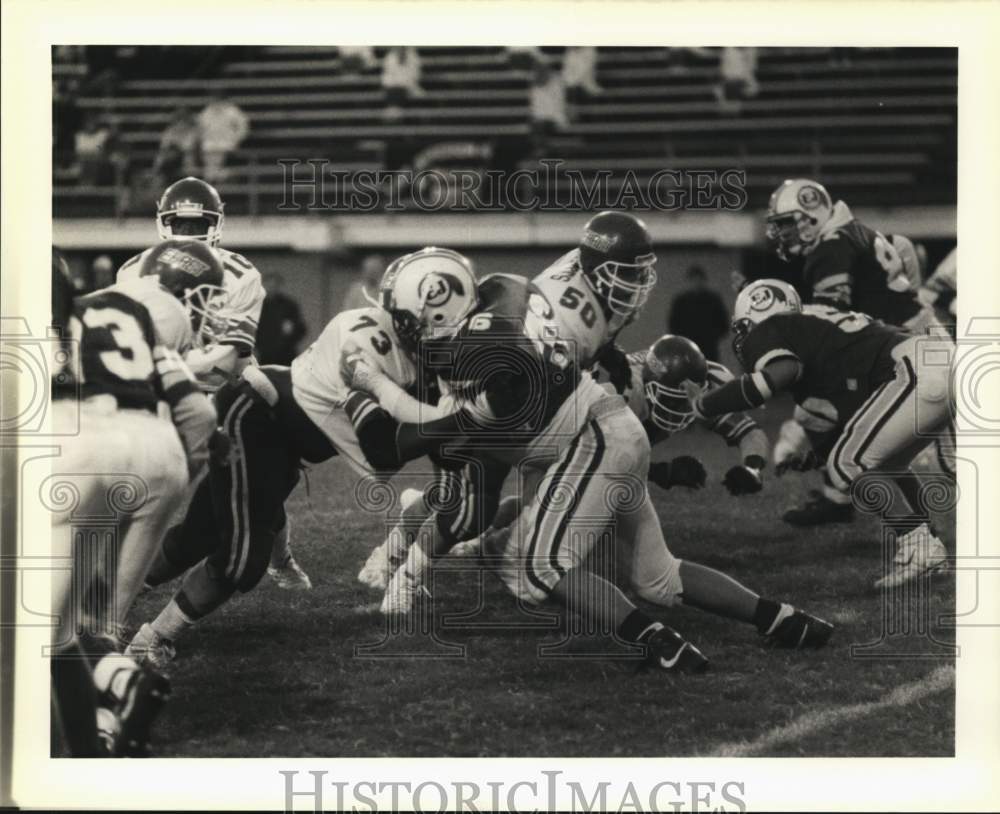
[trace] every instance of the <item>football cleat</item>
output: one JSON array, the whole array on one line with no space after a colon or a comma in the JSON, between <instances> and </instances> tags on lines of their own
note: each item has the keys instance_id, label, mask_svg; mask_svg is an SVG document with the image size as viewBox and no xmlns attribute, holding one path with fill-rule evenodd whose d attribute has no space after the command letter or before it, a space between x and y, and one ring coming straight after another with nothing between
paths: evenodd
<instances>
[{"instance_id":1,"label":"football cleat","mask_svg":"<svg viewBox=\"0 0 1000 814\"><path fill-rule=\"evenodd\" d=\"M384 542L372 551L357 577L358 581L372 589L384 591L394 573L405 560L408 548L406 534L400 517L400 522L392 528ZM423 491L407 487L400 496L400 504L404 513L417 501L423 499Z\"/></svg>"},{"instance_id":2,"label":"football cleat","mask_svg":"<svg viewBox=\"0 0 1000 814\"><path fill-rule=\"evenodd\" d=\"M116 756L137 757L147 757L150 753L150 732L155 719L170 696L170 683L167 677L148 664L143 664L135 671L126 691L125 697L121 699L116 711L119 724L119 731L115 743L115 752Z\"/></svg>"},{"instance_id":3,"label":"football cleat","mask_svg":"<svg viewBox=\"0 0 1000 814\"><path fill-rule=\"evenodd\" d=\"M773 623L764 634L766 642L776 647L793 649L821 647L828 641L834 629L833 625L823 620L783 603Z\"/></svg>"},{"instance_id":4,"label":"football cleat","mask_svg":"<svg viewBox=\"0 0 1000 814\"><path fill-rule=\"evenodd\" d=\"M160 636L149 623L144 623L126 648L125 654L141 664L147 663L161 669L168 665L176 656L176 650L171 641Z\"/></svg>"},{"instance_id":5,"label":"football cleat","mask_svg":"<svg viewBox=\"0 0 1000 814\"><path fill-rule=\"evenodd\" d=\"M280 566L268 565L267 572L280 588L287 590L309 590L313 587L310 577L298 564L293 555L290 552L288 556Z\"/></svg>"},{"instance_id":6,"label":"football cleat","mask_svg":"<svg viewBox=\"0 0 1000 814\"><path fill-rule=\"evenodd\" d=\"M472 539L458 543L448 551L448 557L469 558L481 557L483 550L483 545L480 537L476 537Z\"/></svg>"},{"instance_id":7,"label":"football cleat","mask_svg":"<svg viewBox=\"0 0 1000 814\"><path fill-rule=\"evenodd\" d=\"M783 514L782 519L787 523L794 526L805 527L835 523L851 523L854 518L854 509L852 503L843 504L832 501L818 490L810 490L809 499L804 505L788 510Z\"/></svg>"},{"instance_id":8,"label":"football cleat","mask_svg":"<svg viewBox=\"0 0 1000 814\"><path fill-rule=\"evenodd\" d=\"M412 613L420 596L430 598L430 593L424 585L418 582L404 566L396 571L389 582L379 609L383 615L399 615L404 616Z\"/></svg>"},{"instance_id":9,"label":"football cleat","mask_svg":"<svg viewBox=\"0 0 1000 814\"><path fill-rule=\"evenodd\" d=\"M671 628L664 626L655 631L645 640L646 654L644 665L648 668L670 672L691 673L703 673L709 668L709 661L696 647Z\"/></svg>"},{"instance_id":10,"label":"football cleat","mask_svg":"<svg viewBox=\"0 0 1000 814\"><path fill-rule=\"evenodd\" d=\"M924 574L944 570L947 566L947 552L942 541L932 534L926 523L899 538L897 550L890 573L876 581L875 587L882 588L899 586Z\"/></svg>"}]
</instances>

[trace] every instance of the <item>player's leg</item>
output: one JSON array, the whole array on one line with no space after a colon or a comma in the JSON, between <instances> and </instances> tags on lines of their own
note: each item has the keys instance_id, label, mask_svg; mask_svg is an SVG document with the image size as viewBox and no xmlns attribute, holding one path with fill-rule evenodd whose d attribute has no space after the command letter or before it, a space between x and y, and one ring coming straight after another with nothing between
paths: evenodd
<instances>
[{"instance_id":1,"label":"player's leg","mask_svg":"<svg viewBox=\"0 0 1000 814\"><path fill-rule=\"evenodd\" d=\"M433 511L423 522L407 552L405 562L396 569L387 586L381 607L384 613L409 613L416 597L428 583L433 560L445 554L460 542L479 535L494 517L499 501L499 494L510 465L493 460L481 454L470 459L461 470L451 471L441 467L438 481L424 498Z\"/></svg>"},{"instance_id":2,"label":"player's leg","mask_svg":"<svg viewBox=\"0 0 1000 814\"><path fill-rule=\"evenodd\" d=\"M927 514L920 508L920 478L906 467L929 436L944 429L951 417L950 364L925 365L916 338L897 347L897 365L895 378L881 387L853 416L830 454L827 471L831 483L846 495L856 479L869 470L888 470L909 505L909 512L894 523L899 539L895 567L876 585L896 585L945 565L946 555L942 542L929 530ZM951 346L947 341L936 341L934 349L948 356Z\"/></svg>"},{"instance_id":3,"label":"player's leg","mask_svg":"<svg viewBox=\"0 0 1000 814\"><path fill-rule=\"evenodd\" d=\"M297 460L265 405L247 394L240 394L224 414L223 427L232 442L232 453L226 465L213 467L209 476L211 495L216 508L220 537L216 550L187 574L181 587L152 623L143 625L130 646L130 651L144 655L155 663L167 662L173 657L175 641L194 624L221 606L238 590L246 592L256 585L266 569L273 543L272 537L284 500L295 484Z\"/></svg>"},{"instance_id":4,"label":"player's leg","mask_svg":"<svg viewBox=\"0 0 1000 814\"><path fill-rule=\"evenodd\" d=\"M280 588L288 590L310 590L312 586L311 579L297 562L291 549L291 522L283 507L274 534L274 540L267 572Z\"/></svg>"},{"instance_id":5,"label":"player's leg","mask_svg":"<svg viewBox=\"0 0 1000 814\"><path fill-rule=\"evenodd\" d=\"M670 607L679 602L718 615L753 625L769 642L785 647L819 647L827 641L833 629L830 624L795 608L789 604L762 597L725 573L701 564L675 558L665 542L660 522L647 495L637 511L624 515L622 525L623 543L631 546L629 582L641 598L653 604Z\"/></svg>"}]
</instances>

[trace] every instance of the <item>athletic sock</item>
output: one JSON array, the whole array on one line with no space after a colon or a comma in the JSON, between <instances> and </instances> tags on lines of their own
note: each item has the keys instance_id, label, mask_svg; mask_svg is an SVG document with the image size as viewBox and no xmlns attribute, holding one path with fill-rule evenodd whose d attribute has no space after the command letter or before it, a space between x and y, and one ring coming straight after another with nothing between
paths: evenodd
<instances>
[{"instance_id":1,"label":"athletic sock","mask_svg":"<svg viewBox=\"0 0 1000 814\"><path fill-rule=\"evenodd\" d=\"M625 641L638 643L644 641L657 630L663 629L664 625L648 616L637 608L629 613L619 626L618 632Z\"/></svg>"},{"instance_id":2,"label":"athletic sock","mask_svg":"<svg viewBox=\"0 0 1000 814\"><path fill-rule=\"evenodd\" d=\"M754 612L753 623L760 633L764 634L768 632L776 619L782 607L781 603L776 602L764 598L760 598Z\"/></svg>"},{"instance_id":3,"label":"athletic sock","mask_svg":"<svg viewBox=\"0 0 1000 814\"><path fill-rule=\"evenodd\" d=\"M285 523L275 534L275 538L272 545L270 561L270 567L275 568L282 568L291 559L292 555L290 547L290 520L286 518Z\"/></svg>"},{"instance_id":4,"label":"athletic sock","mask_svg":"<svg viewBox=\"0 0 1000 814\"><path fill-rule=\"evenodd\" d=\"M176 597L171 599L151 624L152 628L160 637L169 641L176 640L183 632L192 627L197 619L190 616L182 610Z\"/></svg>"}]
</instances>

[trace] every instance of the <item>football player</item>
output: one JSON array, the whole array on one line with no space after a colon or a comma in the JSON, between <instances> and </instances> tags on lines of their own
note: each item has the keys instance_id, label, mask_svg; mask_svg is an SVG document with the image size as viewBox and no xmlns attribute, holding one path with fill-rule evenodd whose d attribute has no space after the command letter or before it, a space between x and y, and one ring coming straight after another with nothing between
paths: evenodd
<instances>
[{"instance_id":1,"label":"football player","mask_svg":"<svg viewBox=\"0 0 1000 814\"><path fill-rule=\"evenodd\" d=\"M831 500L847 501L852 484L867 470L888 470L909 505L910 515L893 525L899 543L893 568L878 580L877 586L895 586L946 565L946 549L931 529L929 516L920 510L920 480L908 467L916 453L927 444L927 438L947 427L953 407L950 379L954 347L948 338L935 335L918 337L876 321L865 315L816 304L803 307L795 289L782 281L765 279L750 284L740 293L733 312L734 348L746 372L739 378L709 393L688 384L694 412L701 418L761 406L776 393L789 390L798 404L819 404L838 431L828 449L817 450L819 459L826 458L826 493Z\"/></svg>"},{"instance_id":2,"label":"football player","mask_svg":"<svg viewBox=\"0 0 1000 814\"><path fill-rule=\"evenodd\" d=\"M655 256L649 232L642 221L629 213L606 211L593 216L585 226L578 246L565 254L531 281L530 289L538 303L547 302L550 313L549 330L558 330L563 355L579 370L588 369L599 360L616 386L623 388L630 383L631 368L624 352L614 342L619 332L636 318L656 283ZM466 454L467 462L459 464L458 474L444 468L436 490L450 509L428 514L425 503L414 494L403 494L404 511L400 523L374 551L359 574L359 580L370 587L383 589L408 552L416 561L399 575L418 575L430 566L429 556L441 554L483 531L498 507L500 489L510 467L492 457ZM485 287L480 310L485 314L521 314L522 281L517 277L507 286L499 276ZM449 379L455 372L440 371L439 386L448 396L433 413L439 417L456 408ZM392 605L391 593L401 591L397 604L406 605L417 583L406 579L387 591L383 609ZM498 320L490 328L518 335L520 327ZM473 345L487 332L466 330ZM415 538L422 540L421 551L411 548ZM433 415L425 409L421 415L424 421ZM416 422L415 410L406 417ZM476 364L465 362L467 369L477 368ZM482 370L474 370L475 377L482 378Z\"/></svg>"},{"instance_id":3,"label":"football player","mask_svg":"<svg viewBox=\"0 0 1000 814\"><path fill-rule=\"evenodd\" d=\"M390 417L365 394L353 393L343 375L349 360L364 349L379 372L405 389L417 384L417 370L413 356L416 328L403 314L417 314L442 335L455 328L477 306L475 276L468 259L447 249L429 248L397 260L386 272L398 296L398 314L376 307L348 310L334 317L314 343L289 366L246 366L239 382L225 384L215 396L223 431L231 441L231 454L224 464L212 467L191 502L182 525L169 533L147 579L157 585L188 571L179 589L153 622L141 625L127 651L161 665L173 659L176 639L197 622L226 602L236 591L247 592L258 583L268 563L273 540L284 517L284 502L297 482L302 462L319 463L341 454L359 475L389 477L398 467Z\"/></svg>"},{"instance_id":4,"label":"football player","mask_svg":"<svg viewBox=\"0 0 1000 814\"><path fill-rule=\"evenodd\" d=\"M886 236L857 220L843 201L834 202L823 185L809 179L788 179L772 193L768 207L766 233L779 257L787 261L799 258L803 263L803 293L806 301L861 313L918 334L935 333L944 335L948 332L938 321L934 312L918 295L919 266L913 244L903 236ZM830 522L847 522L853 518L853 505L829 500L824 493L815 492L806 504L786 513L784 519L791 524L808 526ZM800 426L787 422L782 429L782 442L775 447L778 453L799 443L805 432L830 432L829 422L806 407L799 407L792 420ZM953 451L943 435L936 443L939 458L946 473L953 474Z\"/></svg>"},{"instance_id":5,"label":"football player","mask_svg":"<svg viewBox=\"0 0 1000 814\"><path fill-rule=\"evenodd\" d=\"M833 630L829 624L784 604L761 598L724 574L697 564L677 561L669 552L646 489L650 444L644 428L622 398L583 373L563 341L546 298L520 278L496 274L480 282L480 308L451 342L433 348L441 356L452 350L447 381L471 384L444 417L411 398L363 358L353 363L352 384L375 395L384 408L401 422L394 439L400 460L418 457L461 439L479 446L477 451L519 468L529 486L521 488L526 502L513 527L497 544L500 577L515 596L531 604L554 598L570 611L636 645L649 665L668 671L701 672L708 660L678 633L643 613L616 587L584 564L597 541L613 529L617 543L630 548L628 581L642 598L666 607L679 601L752 624L773 643L794 647L823 645ZM418 542L390 582L382 608L393 613L410 613L417 586L425 580L430 558ZM587 525L585 529L573 527L576 518Z\"/></svg>"},{"instance_id":6,"label":"football player","mask_svg":"<svg viewBox=\"0 0 1000 814\"><path fill-rule=\"evenodd\" d=\"M75 583L91 586L97 577L93 552L75 550L72 516L102 516L112 507L119 520L111 558L116 574L104 577L114 588L97 591L97 618L118 631L139 590L170 515L181 500L190 479L207 461L215 423L214 410L180 357L193 347L209 348L220 325L224 298L221 262L210 247L194 241L169 240L144 256L138 277L76 299L67 321L70 339L68 360L54 389L55 426L73 427L79 416L79 432L64 447L53 468L60 481L74 489L74 505L62 504L53 519L53 542L57 552L74 559ZM109 755L142 755L147 751L149 725L170 690L165 677L115 652L116 642L89 638L81 646L93 664L93 676L101 703L97 710L100 731ZM58 573L54 593L61 619L60 643L80 644L75 631L84 608L71 605L69 571ZM159 415L160 403L167 405L169 418Z\"/></svg>"},{"instance_id":7,"label":"football player","mask_svg":"<svg viewBox=\"0 0 1000 814\"><path fill-rule=\"evenodd\" d=\"M186 362L206 391L216 391L224 382L235 380L245 366L252 363L258 323L265 295L260 273L253 264L242 255L219 246L223 234L224 204L215 188L201 179L189 176L167 187L157 203L156 228L161 240L179 237L203 241L217 251L223 263L225 289L227 293L226 329L222 337L209 350L193 349L186 358ZM281 588L309 590L311 581L292 555L289 542L290 528L286 517L283 529L276 537L269 573ZM147 250L125 262L118 271L118 281L135 277Z\"/></svg>"}]
</instances>

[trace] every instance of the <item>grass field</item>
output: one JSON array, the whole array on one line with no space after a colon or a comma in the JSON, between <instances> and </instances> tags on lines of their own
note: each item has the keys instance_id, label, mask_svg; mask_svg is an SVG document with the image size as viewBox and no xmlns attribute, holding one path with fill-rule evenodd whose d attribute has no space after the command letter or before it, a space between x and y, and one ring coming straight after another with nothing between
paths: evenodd
<instances>
[{"instance_id":1,"label":"grass field","mask_svg":"<svg viewBox=\"0 0 1000 814\"><path fill-rule=\"evenodd\" d=\"M563 629L552 615L531 617L521 612L494 576L446 572L434 586L433 633L389 636L374 594L355 581L355 574L383 533L385 518L357 510L350 471L339 461L311 470L309 495L301 485L289 503L296 557L315 582L311 593L283 592L267 576L254 592L238 597L182 641L171 674L175 695L158 723L156 749L162 756L691 756L721 754L779 756L950 756L954 749L954 661L946 644L953 636L935 622L954 608L954 578L936 575L927 593L887 607L872 585L882 557L878 519L862 514L855 523L802 532L781 523L780 514L818 483L818 475L775 477L770 472L763 493L733 499L718 482L738 456L714 436L693 429L653 450L655 459L695 452L709 468L710 486L698 492L651 489L668 543L676 555L720 568L765 595L793 602L838 625L829 647L810 653L764 649L754 629L688 609L654 611L700 646L713 663L706 676L639 675L615 660L540 658L539 647L560 642ZM141 597L131 620L135 625L155 615L171 591L163 587ZM947 546L954 546L953 517L940 518ZM593 657L599 642L585 640L573 650Z\"/></svg>"}]
</instances>

